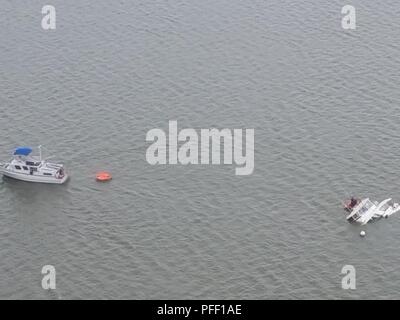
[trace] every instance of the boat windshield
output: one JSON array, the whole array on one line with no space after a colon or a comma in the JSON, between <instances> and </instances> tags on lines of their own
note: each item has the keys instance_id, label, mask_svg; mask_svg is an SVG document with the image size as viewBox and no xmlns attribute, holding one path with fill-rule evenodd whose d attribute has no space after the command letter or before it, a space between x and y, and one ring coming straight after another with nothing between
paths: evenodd
<instances>
[{"instance_id":1,"label":"boat windshield","mask_svg":"<svg viewBox=\"0 0 400 320\"><path fill-rule=\"evenodd\" d=\"M383 205L380 209L380 210L385 211L391 206L387 203Z\"/></svg>"},{"instance_id":2,"label":"boat windshield","mask_svg":"<svg viewBox=\"0 0 400 320\"><path fill-rule=\"evenodd\" d=\"M26 161L26 165L31 166L39 166L40 164L40 162L38 162Z\"/></svg>"}]
</instances>

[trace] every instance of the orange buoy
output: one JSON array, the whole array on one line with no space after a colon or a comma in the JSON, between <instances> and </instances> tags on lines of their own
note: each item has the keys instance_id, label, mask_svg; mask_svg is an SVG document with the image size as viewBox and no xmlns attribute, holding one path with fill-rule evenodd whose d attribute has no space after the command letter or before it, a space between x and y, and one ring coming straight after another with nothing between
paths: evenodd
<instances>
[{"instance_id":1,"label":"orange buoy","mask_svg":"<svg viewBox=\"0 0 400 320\"><path fill-rule=\"evenodd\" d=\"M100 172L96 174L96 180L99 181L103 182L111 180L112 178L111 174L107 172Z\"/></svg>"}]
</instances>

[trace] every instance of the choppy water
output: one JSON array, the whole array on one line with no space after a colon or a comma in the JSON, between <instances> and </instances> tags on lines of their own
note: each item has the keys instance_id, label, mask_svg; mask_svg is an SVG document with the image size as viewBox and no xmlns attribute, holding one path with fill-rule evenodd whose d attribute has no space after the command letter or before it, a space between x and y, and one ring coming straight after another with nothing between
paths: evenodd
<instances>
[{"instance_id":1,"label":"choppy water","mask_svg":"<svg viewBox=\"0 0 400 320\"><path fill-rule=\"evenodd\" d=\"M340 27L342 1L237 0L113 1L51 1L57 11L57 30L44 32L40 26L42 1L22 1L0 0L0 148L3 161L16 145L43 145L67 164L72 178L66 186L35 185L6 179L0 180L0 298L27 299L119 298L126 299L233 298L244 299L399 298L400 215L368 225L366 239L359 238L360 228L346 222L339 202L350 193L381 200L390 195L400 201L398 165L400 136L398 128L400 98L399 47L400 6L398 1L351 1L357 11L357 30L349 32ZM255 170L252 176L235 176L233 166L150 166L145 160L145 133L154 127L167 130L168 120L175 120L180 128L255 128ZM55 265L57 272L57 290L49 292L41 288L41 267L47 264ZM357 273L357 290L341 290L341 271L344 264L355 265ZM95 183L94 172L104 169L111 171L115 179L109 184Z\"/></svg>"}]
</instances>

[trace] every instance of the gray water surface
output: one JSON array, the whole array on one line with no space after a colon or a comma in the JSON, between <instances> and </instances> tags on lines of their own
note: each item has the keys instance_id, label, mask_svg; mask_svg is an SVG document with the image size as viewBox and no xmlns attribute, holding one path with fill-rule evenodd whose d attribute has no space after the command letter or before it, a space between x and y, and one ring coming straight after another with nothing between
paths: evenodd
<instances>
[{"instance_id":1,"label":"gray water surface","mask_svg":"<svg viewBox=\"0 0 400 320\"><path fill-rule=\"evenodd\" d=\"M351 193L379 200L390 197L400 202L399 156L400 84L400 5L398 1L353 0L357 15L357 30L345 31L341 27L343 1L242 0L106 1L51 1L57 11L57 30L44 31L41 27L43 1L0 0L0 149L3 161L8 159L10 150L19 145L45 145L47 153L66 163L72 179L64 186L31 184L3 178L0 182L0 298L7 299L295 299L400 298L400 215L361 228L347 223L340 202ZM168 130L168 120L178 120L178 128L255 128L255 172L249 176L235 176L233 166L184 166L180 165L152 166L146 162L146 132L154 127ZM357 269L357 290L341 289L341 268L349 263ZM43 291L41 268L48 264L56 266L57 290ZM98 170L108 170L114 175L111 183L99 184L93 178ZM360 238L360 230L366 230L368 236Z\"/></svg>"}]
</instances>

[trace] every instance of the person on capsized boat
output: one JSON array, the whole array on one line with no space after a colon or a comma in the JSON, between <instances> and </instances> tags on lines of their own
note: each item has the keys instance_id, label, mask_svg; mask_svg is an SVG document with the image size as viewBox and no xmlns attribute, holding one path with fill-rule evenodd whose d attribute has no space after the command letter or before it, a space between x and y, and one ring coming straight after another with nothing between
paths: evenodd
<instances>
[{"instance_id":1,"label":"person on capsized boat","mask_svg":"<svg viewBox=\"0 0 400 320\"><path fill-rule=\"evenodd\" d=\"M358 202L356 198L352 197L351 197L349 206L350 208L354 208L357 204Z\"/></svg>"}]
</instances>

